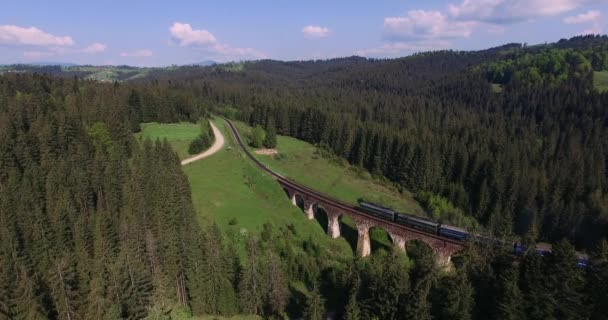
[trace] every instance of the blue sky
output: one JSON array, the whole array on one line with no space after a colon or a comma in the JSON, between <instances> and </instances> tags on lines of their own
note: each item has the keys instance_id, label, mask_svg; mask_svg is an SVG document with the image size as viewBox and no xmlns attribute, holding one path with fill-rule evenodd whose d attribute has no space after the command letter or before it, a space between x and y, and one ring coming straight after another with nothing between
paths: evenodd
<instances>
[{"instance_id":1,"label":"blue sky","mask_svg":"<svg viewBox=\"0 0 608 320\"><path fill-rule=\"evenodd\" d=\"M544 43L584 33L605 33L608 28L608 0L455 0L319 1L235 1L160 1L124 0L120 1L28 0L3 0L0 12L0 63L48 61L87 64L124 64L140 66L157 66L194 63L207 60L226 61L268 58L284 60L321 59L344 56L393 57L409 55L415 52L442 49L482 49L510 42Z\"/></svg>"}]
</instances>

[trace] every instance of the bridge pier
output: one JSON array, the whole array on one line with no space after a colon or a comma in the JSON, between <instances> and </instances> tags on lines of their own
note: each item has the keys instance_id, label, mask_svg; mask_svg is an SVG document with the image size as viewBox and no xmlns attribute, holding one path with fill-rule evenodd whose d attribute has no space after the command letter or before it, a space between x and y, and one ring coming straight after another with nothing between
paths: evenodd
<instances>
[{"instance_id":1,"label":"bridge pier","mask_svg":"<svg viewBox=\"0 0 608 320\"><path fill-rule=\"evenodd\" d=\"M304 205L304 212L306 213L307 217L309 220L313 220L314 218L314 207L315 203L313 202L305 202Z\"/></svg>"},{"instance_id":2,"label":"bridge pier","mask_svg":"<svg viewBox=\"0 0 608 320\"><path fill-rule=\"evenodd\" d=\"M389 235L394 245L401 251L405 252L406 250L406 238L397 234L393 232L388 232Z\"/></svg>"},{"instance_id":3,"label":"bridge pier","mask_svg":"<svg viewBox=\"0 0 608 320\"><path fill-rule=\"evenodd\" d=\"M371 253L371 248L369 231L372 226L372 224L366 221L360 220L355 220L358 233L357 252L360 257L368 257Z\"/></svg>"},{"instance_id":4,"label":"bridge pier","mask_svg":"<svg viewBox=\"0 0 608 320\"><path fill-rule=\"evenodd\" d=\"M339 220L340 214L329 210L328 212L327 210L328 225L327 232L330 237L334 239L340 237L340 231Z\"/></svg>"},{"instance_id":5,"label":"bridge pier","mask_svg":"<svg viewBox=\"0 0 608 320\"><path fill-rule=\"evenodd\" d=\"M291 192L290 195L290 199L293 205L296 206L297 206L296 194L295 192Z\"/></svg>"},{"instance_id":6,"label":"bridge pier","mask_svg":"<svg viewBox=\"0 0 608 320\"><path fill-rule=\"evenodd\" d=\"M438 244L434 245L433 248L435 252L436 260L437 265L442 268L449 268L451 264L451 256L462 249L462 246L457 245L445 242Z\"/></svg>"}]
</instances>

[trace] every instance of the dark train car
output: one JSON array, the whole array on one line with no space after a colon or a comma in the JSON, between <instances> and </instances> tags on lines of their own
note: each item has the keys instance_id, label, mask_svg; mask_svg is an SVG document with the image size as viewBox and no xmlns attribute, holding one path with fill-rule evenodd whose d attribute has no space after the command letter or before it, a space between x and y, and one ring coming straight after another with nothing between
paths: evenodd
<instances>
[{"instance_id":1,"label":"dark train car","mask_svg":"<svg viewBox=\"0 0 608 320\"><path fill-rule=\"evenodd\" d=\"M359 200L359 205L362 210L373 215L380 217L386 220L393 221L395 220L395 212L391 209L370 202L362 201L364 200Z\"/></svg>"},{"instance_id":2,"label":"dark train car","mask_svg":"<svg viewBox=\"0 0 608 320\"><path fill-rule=\"evenodd\" d=\"M465 241L469 239L470 235L466 230L456 227L448 225L441 224L439 227L439 235L445 237L461 241Z\"/></svg>"},{"instance_id":3,"label":"dark train car","mask_svg":"<svg viewBox=\"0 0 608 320\"><path fill-rule=\"evenodd\" d=\"M588 265L588 259L584 257L579 257L577 261L577 265L576 266L580 268L586 268Z\"/></svg>"},{"instance_id":4,"label":"dark train car","mask_svg":"<svg viewBox=\"0 0 608 320\"><path fill-rule=\"evenodd\" d=\"M396 222L414 228L430 233L437 234L439 223L435 222L421 218L400 213L396 213Z\"/></svg>"}]
</instances>

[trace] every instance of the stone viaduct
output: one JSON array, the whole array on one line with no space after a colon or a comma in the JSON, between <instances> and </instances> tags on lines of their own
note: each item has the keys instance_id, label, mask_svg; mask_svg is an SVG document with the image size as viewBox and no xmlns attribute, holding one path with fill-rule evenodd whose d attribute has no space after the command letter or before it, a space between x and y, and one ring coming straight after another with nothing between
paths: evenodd
<instances>
[{"instance_id":1,"label":"stone viaduct","mask_svg":"<svg viewBox=\"0 0 608 320\"><path fill-rule=\"evenodd\" d=\"M304 211L309 219L314 219L315 211L321 207L327 214L328 221L327 232L330 237L335 238L340 237L340 220L343 215L349 216L356 224L358 234L357 249L358 254L363 257L370 255L371 249L369 232L372 227L377 227L387 231L394 245L405 251L407 242L414 240L422 241L433 249L439 265L448 265L452 255L463 248L463 243L452 239L441 237L435 234L428 233L371 215L360 210L354 206L332 198L284 177L265 166L251 154L243 143L237 129L228 119L224 118L227 122L235 139L247 156L261 169L272 175L286 192L293 204L297 206L299 202L303 204Z\"/></svg>"},{"instance_id":2,"label":"stone viaduct","mask_svg":"<svg viewBox=\"0 0 608 320\"><path fill-rule=\"evenodd\" d=\"M388 233L394 245L405 252L407 242L414 240L422 241L433 249L438 264L444 266L449 264L452 255L463 248L463 243L436 235L428 233L370 215L353 206L325 196L310 189L283 178L276 179L289 197L293 205L303 204L303 209L308 219L312 220L320 207L326 212L328 221L327 232L330 237L335 238L340 237L340 220L343 215L349 216L355 222L358 234L357 247L357 253L363 257L370 255L371 249L369 232L372 227L381 228Z\"/></svg>"}]
</instances>

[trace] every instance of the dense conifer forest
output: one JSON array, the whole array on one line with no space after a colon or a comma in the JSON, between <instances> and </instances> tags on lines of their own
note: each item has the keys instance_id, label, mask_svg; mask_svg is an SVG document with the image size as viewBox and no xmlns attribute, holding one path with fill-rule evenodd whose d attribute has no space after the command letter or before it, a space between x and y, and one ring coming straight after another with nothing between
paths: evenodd
<instances>
[{"instance_id":1,"label":"dense conifer forest","mask_svg":"<svg viewBox=\"0 0 608 320\"><path fill-rule=\"evenodd\" d=\"M256 314L266 318L301 317L320 320L325 312L346 319L604 319L608 302L608 196L608 95L593 88L592 71L607 71L608 37L584 36L542 46L509 45L477 52L440 51L391 60L372 60L355 57L322 61L295 62L261 61L244 63L243 68L187 67L155 72L136 82L108 84L82 80L69 74L15 73L0 75L0 319L169 319L177 311L194 315ZM195 122L211 113L222 114L307 141L428 200L440 197L458 214L474 219L486 230L504 239L520 238L531 245L539 241L553 242L553 253L542 257L532 249L519 259L502 249L468 246L454 261L450 271L436 267L431 249L417 243L408 248L408 255L396 250L381 250L369 258L340 261L328 256L315 239L299 240L295 227L265 225L261 234L250 234L244 253L215 225L203 225L197 220L188 184L177 157L167 142L134 139L141 122ZM577 268L575 248L589 252L589 268ZM307 293L294 289L299 283Z\"/></svg>"}]
</instances>

